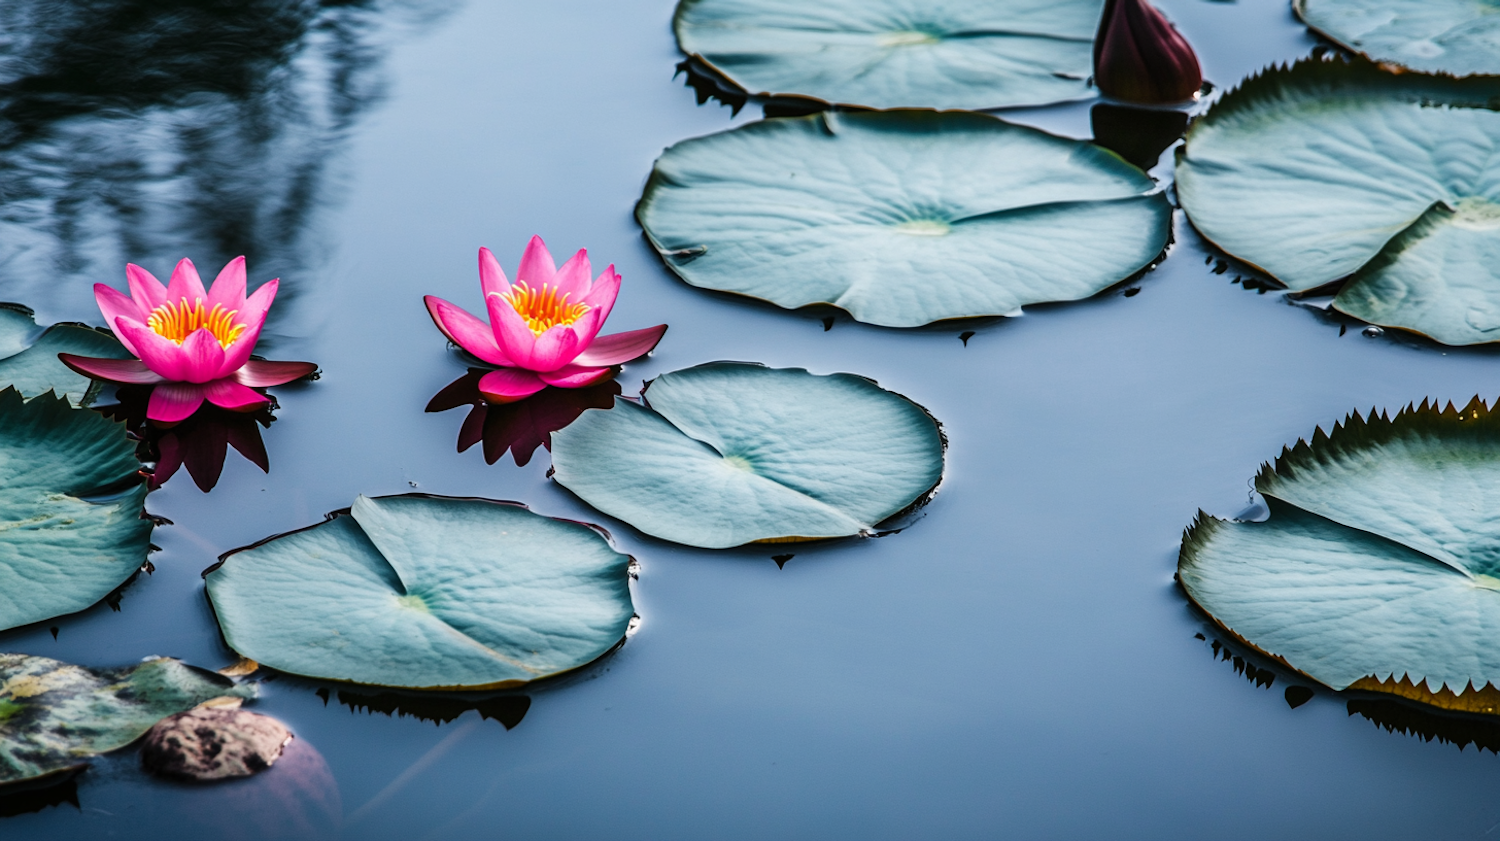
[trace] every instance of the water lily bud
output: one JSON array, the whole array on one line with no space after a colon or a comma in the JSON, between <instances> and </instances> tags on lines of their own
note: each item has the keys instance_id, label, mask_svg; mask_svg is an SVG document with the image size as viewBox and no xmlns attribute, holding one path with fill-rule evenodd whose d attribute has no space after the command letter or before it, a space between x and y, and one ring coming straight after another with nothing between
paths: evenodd
<instances>
[{"instance_id":1,"label":"water lily bud","mask_svg":"<svg viewBox=\"0 0 1500 841\"><path fill-rule=\"evenodd\" d=\"M1190 99L1201 87L1203 82L1200 66L1192 48L1159 11L1144 0L1106 0L1094 46L1094 79L1099 90L1106 95L1120 100L1148 104L1174 103Z\"/></svg>"}]
</instances>

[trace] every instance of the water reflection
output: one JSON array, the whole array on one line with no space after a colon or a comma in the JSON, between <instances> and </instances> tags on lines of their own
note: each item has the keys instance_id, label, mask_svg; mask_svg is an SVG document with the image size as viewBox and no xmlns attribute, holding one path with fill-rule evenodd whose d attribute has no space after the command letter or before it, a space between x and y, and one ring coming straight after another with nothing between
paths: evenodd
<instances>
[{"instance_id":1,"label":"water reflection","mask_svg":"<svg viewBox=\"0 0 1500 841\"><path fill-rule=\"evenodd\" d=\"M1461 750L1472 744L1479 750L1500 754L1500 720L1446 713L1428 708L1420 708L1400 700L1377 698L1357 698L1347 701L1348 714L1352 717L1357 714L1389 732L1413 736L1428 742L1435 740L1441 743L1452 744Z\"/></svg>"},{"instance_id":2,"label":"water reflection","mask_svg":"<svg viewBox=\"0 0 1500 841\"><path fill-rule=\"evenodd\" d=\"M510 694L478 698L460 695L415 695L393 692L364 694L343 690L337 690L337 701L356 712L379 713L394 717L410 717L439 724L452 722L470 710L477 711L481 718L497 721L507 730L513 729L523 720L531 705L530 696ZM330 690L325 687L315 693L327 704L330 698Z\"/></svg>"},{"instance_id":3,"label":"water reflection","mask_svg":"<svg viewBox=\"0 0 1500 841\"><path fill-rule=\"evenodd\" d=\"M1090 119L1095 143L1116 152L1128 161L1144 170L1150 170L1158 163L1160 156L1182 136L1188 125L1188 115L1178 110L1141 108L1108 103L1097 103L1090 110Z\"/></svg>"},{"instance_id":4,"label":"water reflection","mask_svg":"<svg viewBox=\"0 0 1500 841\"><path fill-rule=\"evenodd\" d=\"M269 459L260 432L262 427L269 427L274 420L271 410L274 404L255 412L245 413L231 411L206 403L186 421L166 428L155 425L147 420L145 414L152 387L124 386L116 391L117 403L96 408L105 416L125 423L129 431L138 441L137 456L142 462L155 466L146 471L151 489L159 488L184 466L202 492L209 492L218 483L230 446L265 472L269 472Z\"/></svg>"},{"instance_id":5,"label":"water reflection","mask_svg":"<svg viewBox=\"0 0 1500 841\"><path fill-rule=\"evenodd\" d=\"M342 145L354 121L382 92L378 68L386 29L439 0L14 0L0 5L0 246L0 281L33 306L47 305L75 318L91 312L90 283L117 280L126 261L164 268L186 253L215 266L242 252L271 275L292 283L308 275L317 250L313 215L323 198L329 154Z\"/></svg>"},{"instance_id":6,"label":"water reflection","mask_svg":"<svg viewBox=\"0 0 1500 841\"><path fill-rule=\"evenodd\" d=\"M478 392L478 382L488 369L471 368L468 373L446 386L429 401L426 412L441 412L464 406L471 407L459 431L457 450L462 453L481 441L485 462L494 465L509 449L517 466L525 466L539 446L550 449L550 434L572 423L588 408L610 409L614 404L614 398L621 393L621 387L615 379L586 388L572 389L550 387L523 400L506 404L488 404Z\"/></svg>"},{"instance_id":7,"label":"water reflection","mask_svg":"<svg viewBox=\"0 0 1500 841\"><path fill-rule=\"evenodd\" d=\"M38 787L25 787L18 790L8 790L0 794L0 818L8 817L35 812L39 812L50 807L67 804L73 806L75 810L80 808L77 792L76 770L65 775L60 783L50 778Z\"/></svg>"}]
</instances>

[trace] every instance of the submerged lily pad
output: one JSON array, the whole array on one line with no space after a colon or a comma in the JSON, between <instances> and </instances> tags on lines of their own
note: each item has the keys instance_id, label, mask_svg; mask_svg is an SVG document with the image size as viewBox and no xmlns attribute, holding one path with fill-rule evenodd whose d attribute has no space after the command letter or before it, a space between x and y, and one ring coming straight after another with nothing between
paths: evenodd
<instances>
[{"instance_id":1,"label":"submerged lily pad","mask_svg":"<svg viewBox=\"0 0 1500 841\"><path fill-rule=\"evenodd\" d=\"M149 550L152 522L144 517L143 503L147 492L133 442L126 437L123 426L88 410L71 408L66 400L47 393L26 402L13 387L0 391L0 631L82 610L102 599L141 568Z\"/></svg>"},{"instance_id":2,"label":"submerged lily pad","mask_svg":"<svg viewBox=\"0 0 1500 841\"><path fill-rule=\"evenodd\" d=\"M45 658L18 654L0 654L0 785L80 771L90 757L129 745L162 719L217 697L253 698L253 688L166 657L119 669L90 669Z\"/></svg>"},{"instance_id":3,"label":"submerged lily pad","mask_svg":"<svg viewBox=\"0 0 1500 841\"><path fill-rule=\"evenodd\" d=\"M30 311L15 304L0 304L0 388L11 385L28 398L50 391L67 397L73 405L85 405L93 400L96 389L93 381L69 369L58 360L57 354L63 352L83 356L122 359L131 356L112 335L79 324L56 324L43 330L35 322Z\"/></svg>"},{"instance_id":4,"label":"submerged lily pad","mask_svg":"<svg viewBox=\"0 0 1500 841\"><path fill-rule=\"evenodd\" d=\"M848 374L816 375L800 369L774 369L752 364L722 362L664 374L650 384L645 405L618 398L613 410L590 409L570 426L552 435L555 479L596 508L656 537L703 548L726 548L758 541L804 540L868 534L882 522L926 499L941 479L945 446L938 422L919 405L864 378Z\"/></svg>"},{"instance_id":5,"label":"submerged lily pad","mask_svg":"<svg viewBox=\"0 0 1500 841\"><path fill-rule=\"evenodd\" d=\"M1131 277L1160 256L1170 237L1171 208L1150 177L1116 155L1087 142L1062 138L985 115L953 112L899 111L770 119L675 145L658 158L636 215L668 267L693 286L744 294L790 309L823 302L845 309L861 322L907 328L945 319L1010 314L1027 304L1082 299Z\"/></svg>"},{"instance_id":6,"label":"submerged lily pad","mask_svg":"<svg viewBox=\"0 0 1500 841\"><path fill-rule=\"evenodd\" d=\"M415 495L374 498L360 496L348 512L337 512L323 523L228 553L204 577L226 643L242 656L287 673L366 684L427 689L473 689L515 686L580 667L607 653L624 638L633 612L628 583L628 557L615 551L601 533L584 524L540 516L517 504Z\"/></svg>"},{"instance_id":7,"label":"submerged lily pad","mask_svg":"<svg viewBox=\"0 0 1500 841\"><path fill-rule=\"evenodd\" d=\"M877 108L926 107L975 110L1041 104L1089 97L1093 39L1104 0L952 0L942 3L913 3L908 0L821 0L815 4L793 0L681 0L674 15L674 29L681 51L702 61L751 94L807 96L828 102Z\"/></svg>"},{"instance_id":8,"label":"submerged lily pad","mask_svg":"<svg viewBox=\"0 0 1500 841\"><path fill-rule=\"evenodd\" d=\"M1392 692L1440 706L1478 712L1500 713L1500 566L1500 418L1476 400L1461 410L1424 404L1401 411L1396 417L1352 415L1329 436L1321 432L1287 451L1256 478L1256 489L1266 497L1271 516L1264 522L1224 521L1202 513L1184 537L1178 575L1186 593L1221 625L1251 645L1334 689L1357 688Z\"/></svg>"},{"instance_id":9,"label":"submerged lily pad","mask_svg":"<svg viewBox=\"0 0 1500 841\"><path fill-rule=\"evenodd\" d=\"M1332 306L1374 324L1422 333L1446 344L1460 345L1500 341L1500 161L1492 155L1500 130L1500 79L1481 78L1462 80L1411 73L1390 74L1365 61L1307 61L1262 73L1228 94L1189 130L1177 164L1177 190L1183 206L1197 230L1229 253L1266 271L1297 293L1347 279Z\"/></svg>"},{"instance_id":10,"label":"submerged lily pad","mask_svg":"<svg viewBox=\"0 0 1500 841\"><path fill-rule=\"evenodd\" d=\"M1424 72L1446 73L1458 76L1500 74L1500 16L1494 3L1483 0L1293 0L1297 15L1314 31L1343 46L1377 61L1393 63Z\"/></svg>"}]
</instances>

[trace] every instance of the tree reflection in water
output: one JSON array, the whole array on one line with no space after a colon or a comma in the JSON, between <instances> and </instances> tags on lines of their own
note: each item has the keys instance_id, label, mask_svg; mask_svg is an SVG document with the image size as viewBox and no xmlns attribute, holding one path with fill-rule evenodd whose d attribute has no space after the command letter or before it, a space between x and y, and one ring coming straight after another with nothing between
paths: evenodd
<instances>
[{"instance_id":1,"label":"tree reflection in water","mask_svg":"<svg viewBox=\"0 0 1500 841\"><path fill-rule=\"evenodd\" d=\"M426 408L426 412L440 412L466 405L471 407L460 430L457 447L460 453L482 441L486 463L495 464L509 449L517 466L526 466L539 445L550 449L550 434L570 424L589 408L611 409L622 388L614 378L587 388L571 389L550 387L523 400L506 404L487 404L478 391L478 381L488 370L472 368L468 373L448 385L432 398Z\"/></svg>"},{"instance_id":2,"label":"tree reflection in water","mask_svg":"<svg viewBox=\"0 0 1500 841\"><path fill-rule=\"evenodd\" d=\"M119 283L126 261L163 270L189 254L201 265L219 265L242 253L266 276L282 276L284 299L320 262L315 212L326 199L330 153L342 146L357 117L382 94L379 64L394 30L432 21L451 0L11 0L0 5L0 279L10 294L54 319L98 318L89 293L93 282Z\"/></svg>"}]
</instances>

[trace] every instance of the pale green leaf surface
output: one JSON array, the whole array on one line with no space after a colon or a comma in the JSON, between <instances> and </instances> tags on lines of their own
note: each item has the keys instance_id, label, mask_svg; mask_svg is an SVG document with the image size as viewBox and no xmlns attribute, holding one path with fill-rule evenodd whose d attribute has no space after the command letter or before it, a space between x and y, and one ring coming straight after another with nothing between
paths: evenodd
<instances>
[{"instance_id":1,"label":"pale green leaf surface","mask_svg":"<svg viewBox=\"0 0 1500 841\"><path fill-rule=\"evenodd\" d=\"M366 684L420 688L476 688L513 685L577 668L603 655L622 639L633 612L628 585L628 557L616 552L600 534L586 525L543 517L511 503L413 496L358 499L348 514L229 554L207 577L208 592L227 643L241 655L284 672Z\"/></svg>"},{"instance_id":2,"label":"pale green leaf surface","mask_svg":"<svg viewBox=\"0 0 1500 841\"><path fill-rule=\"evenodd\" d=\"M1169 239L1171 208L1148 175L1101 148L977 114L908 111L870 114L827 114L767 120L675 145L659 158L637 210L637 218L669 267L691 285L753 296L789 309L823 302L845 309L861 322L906 328L945 319L1013 313L1024 305L1085 298L1125 279L1156 260Z\"/></svg>"},{"instance_id":3,"label":"pale green leaf surface","mask_svg":"<svg viewBox=\"0 0 1500 841\"><path fill-rule=\"evenodd\" d=\"M92 380L69 369L58 360L57 354L64 352L80 356L123 359L131 356L113 336L84 326L72 324L57 324L43 330L37 326L29 314L7 305L0 305L0 387L13 386L28 398L50 391L66 396L74 406L85 404L92 400Z\"/></svg>"},{"instance_id":4,"label":"pale green leaf surface","mask_svg":"<svg viewBox=\"0 0 1500 841\"><path fill-rule=\"evenodd\" d=\"M1410 74L1389 75L1366 63L1311 61L1268 71L1231 92L1190 130L1177 164L1177 192L1193 224L1219 247L1276 277L1294 291L1306 291L1355 275L1333 302L1336 308L1378 324L1421 332L1449 345L1500 340L1500 153L1500 114L1477 105L1500 102L1500 80L1454 80Z\"/></svg>"},{"instance_id":5,"label":"pale green leaf surface","mask_svg":"<svg viewBox=\"0 0 1500 841\"><path fill-rule=\"evenodd\" d=\"M100 600L141 568L148 554L152 523L142 516L147 488L138 473L140 466L123 426L88 410L70 408L67 402L48 393L25 402L12 387L0 392L0 629L15 627L86 609ZM94 496L108 496L107 501L85 501Z\"/></svg>"},{"instance_id":6,"label":"pale green leaf surface","mask_svg":"<svg viewBox=\"0 0 1500 841\"><path fill-rule=\"evenodd\" d=\"M1331 40L1375 60L1399 64L1419 71L1463 76L1477 74L1500 75L1500 5L1492 0L1296 0L1294 6L1305 23Z\"/></svg>"},{"instance_id":7,"label":"pale green leaf surface","mask_svg":"<svg viewBox=\"0 0 1500 841\"><path fill-rule=\"evenodd\" d=\"M879 108L926 107L974 110L1040 104L1091 97L1092 42L1103 0L824 0L815 4L793 0L681 0L674 18L674 29L682 52L700 57L751 94L808 96L829 102Z\"/></svg>"},{"instance_id":8,"label":"pale green leaf surface","mask_svg":"<svg viewBox=\"0 0 1500 841\"><path fill-rule=\"evenodd\" d=\"M129 745L162 719L217 697L254 698L253 687L236 685L228 678L163 657L121 669L90 669L40 657L18 654L0 654L0 784L9 784L79 767L91 756Z\"/></svg>"},{"instance_id":9,"label":"pale green leaf surface","mask_svg":"<svg viewBox=\"0 0 1500 841\"><path fill-rule=\"evenodd\" d=\"M648 388L645 407L619 398L612 410L589 410L568 427L553 434L554 478L594 507L654 536L695 547L726 548L762 540L839 537L861 534L923 499L937 485L943 470L943 440L937 424L920 406L863 378L845 374L818 376L799 369L772 369L744 363L714 363L661 375Z\"/></svg>"}]
</instances>

